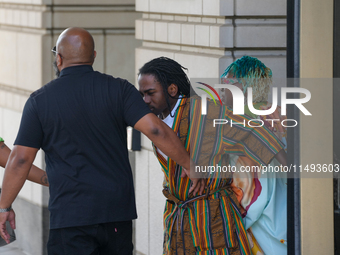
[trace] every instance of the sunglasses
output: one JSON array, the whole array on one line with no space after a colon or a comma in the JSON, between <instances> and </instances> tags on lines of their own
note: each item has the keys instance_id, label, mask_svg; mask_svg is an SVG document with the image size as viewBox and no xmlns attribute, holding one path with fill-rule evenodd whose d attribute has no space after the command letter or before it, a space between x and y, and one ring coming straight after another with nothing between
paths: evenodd
<instances>
[{"instance_id":1,"label":"sunglasses","mask_svg":"<svg viewBox=\"0 0 340 255\"><path fill-rule=\"evenodd\" d=\"M54 56L55 56L59 53L56 51L56 46L54 46L52 50L50 51L52 51Z\"/></svg>"},{"instance_id":2,"label":"sunglasses","mask_svg":"<svg viewBox=\"0 0 340 255\"><path fill-rule=\"evenodd\" d=\"M60 53L56 51L56 46L54 46L51 51L53 52L53 54L54 58L56 55L59 55L62 59L63 57Z\"/></svg>"}]
</instances>

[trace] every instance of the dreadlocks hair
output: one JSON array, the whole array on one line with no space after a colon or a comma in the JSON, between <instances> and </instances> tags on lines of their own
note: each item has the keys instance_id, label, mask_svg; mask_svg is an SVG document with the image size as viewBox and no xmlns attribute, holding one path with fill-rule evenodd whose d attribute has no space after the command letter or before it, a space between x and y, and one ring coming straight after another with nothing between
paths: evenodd
<instances>
[{"instance_id":1,"label":"dreadlocks hair","mask_svg":"<svg viewBox=\"0 0 340 255\"><path fill-rule=\"evenodd\" d=\"M247 56L243 56L243 57L237 60L227 67L226 71L222 74L221 78L226 78L229 73L233 75L242 83L243 89L243 93L245 93L248 87L252 87L253 91L253 102L255 103L269 100L268 99L268 95L270 90L270 86L272 85L272 73L271 69L265 66L261 61L254 57Z\"/></svg>"},{"instance_id":2,"label":"dreadlocks hair","mask_svg":"<svg viewBox=\"0 0 340 255\"><path fill-rule=\"evenodd\" d=\"M159 57L147 62L144 66L139 69L138 75L150 74L155 76L156 80L160 83L163 88L164 93L169 111L171 117L171 108L170 104L169 97L171 97L168 93L168 88L171 84L175 84L178 88L178 93L184 97L190 97L190 95L196 95L186 74L183 70L189 70L182 66L177 62L169 58L165 57Z\"/></svg>"}]
</instances>

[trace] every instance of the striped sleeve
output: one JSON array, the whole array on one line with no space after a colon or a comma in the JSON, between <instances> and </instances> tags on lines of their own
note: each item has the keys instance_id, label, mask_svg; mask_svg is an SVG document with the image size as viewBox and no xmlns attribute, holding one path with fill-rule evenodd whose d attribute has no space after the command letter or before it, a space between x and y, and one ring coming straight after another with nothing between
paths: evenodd
<instances>
[{"instance_id":1,"label":"striped sleeve","mask_svg":"<svg viewBox=\"0 0 340 255\"><path fill-rule=\"evenodd\" d=\"M235 152L237 154L246 156L252 159L257 163L261 165L268 165L277 153L284 148L284 144L265 126L259 127L250 127L247 123L251 118L247 116L233 115L230 110L226 109L226 119L229 119L229 122L238 123L245 123L245 125L236 124L231 127L230 125L224 125L223 140L226 152L231 153Z\"/></svg>"}]
</instances>

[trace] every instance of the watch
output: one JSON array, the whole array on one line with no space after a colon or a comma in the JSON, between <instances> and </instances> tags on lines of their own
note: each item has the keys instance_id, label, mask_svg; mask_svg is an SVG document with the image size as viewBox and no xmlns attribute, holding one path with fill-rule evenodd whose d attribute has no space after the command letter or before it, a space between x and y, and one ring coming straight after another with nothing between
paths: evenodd
<instances>
[{"instance_id":1,"label":"watch","mask_svg":"<svg viewBox=\"0 0 340 255\"><path fill-rule=\"evenodd\" d=\"M11 211L12 210L12 206L10 206L10 207L2 209L0 207L0 213L7 212Z\"/></svg>"}]
</instances>

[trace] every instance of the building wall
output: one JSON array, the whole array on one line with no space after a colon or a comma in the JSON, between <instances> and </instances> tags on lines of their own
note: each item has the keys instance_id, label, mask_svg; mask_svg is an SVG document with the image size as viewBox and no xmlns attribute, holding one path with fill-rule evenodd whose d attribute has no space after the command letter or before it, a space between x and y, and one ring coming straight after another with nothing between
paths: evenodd
<instances>
[{"instance_id":1,"label":"building wall","mask_svg":"<svg viewBox=\"0 0 340 255\"><path fill-rule=\"evenodd\" d=\"M9 147L13 145L19 126L23 107L30 93L39 88L54 78L52 66L53 58L51 50L55 44L58 36L65 28L73 26L80 26L90 31L93 35L96 43L97 57L93 69L127 79L133 82L135 78L134 69L135 56L134 49L142 44L135 39L135 20L141 17L141 13L135 13L135 0L99 0L95 1L79 0L0 0L0 133ZM28 253L36 255L46 254L46 243L49 224L47 207L48 201L48 189L27 181L13 206L17 216L17 244ZM44 162L43 153L39 152L35 162L37 166L44 168ZM0 184L2 181L3 169L0 169Z\"/></svg>"},{"instance_id":2,"label":"building wall","mask_svg":"<svg viewBox=\"0 0 340 255\"><path fill-rule=\"evenodd\" d=\"M172 58L188 69L188 78L218 78L223 72L226 67L236 59L246 55L257 57L272 69L274 78L286 78L286 0L259 0L255 1L235 0L136 0L136 10L143 13L142 18L136 21L136 38L142 41L142 46L136 49L136 73L143 64L156 57L164 56ZM136 222L136 238L135 245L137 254L161 254L162 250L163 231L162 226L162 214L165 203L165 199L162 194L162 187L163 177L160 166L153 153L150 142L147 138L142 137L142 151L136 154L136 188L137 206L139 218Z\"/></svg>"},{"instance_id":3,"label":"building wall","mask_svg":"<svg viewBox=\"0 0 340 255\"><path fill-rule=\"evenodd\" d=\"M159 56L169 56L189 69L189 78L217 78L231 62L246 54L258 57L267 65L272 68L274 77L285 77L286 69L285 49L286 45L286 0L260 0L256 1L236 0L97 0L0 0L0 87L0 135L5 139L7 144L11 146L16 136L20 121L22 108L29 94L42 86L53 78L52 62L53 58L50 50L55 44L57 37L68 26L80 26L89 30L94 36L97 53L94 69L125 78L135 83L138 70L145 62ZM165 200L161 193L163 176L148 139L142 137L143 150L135 154L136 160L135 184L139 219L135 223L136 232L135 245L138 254L160 254L162 250L163 231L162 226L162 214ZM18 244L28 252L39 255L45 253L46 239L48 189L27 182L22 190L16 203L18 223ZM35 162L40 168L44 166L41 152ZM30 231L32 224L37 227L33 236Z\"/></svg>"},{"instance_id":4,"label":"building wall","mask_svg":"<svg viewBox=\"0 0 340 255\"><path fill-rule=\"evenodd\" d=\"M330 0L323 1L317 0L301 0L300 48L300 72L301 82L300 86L308 89L316 100L312 100L306 105L313 115L311 117L300 114L301 125L300 130L300 159L301 165L305 166L309 164L333 164L333 142L337 142L333 136L333 123L338 115L333 115L333 111L337 112L338 109L333 108L333 86L338 85L333 80L333 31L334 19L333 15L334 5L334 1ZM301 210L301 255L314 254L334 254L334 226L333 172L327 172L320 178L301 178L300 184L301 188L300 198L301 202L300 206ZM317 235L310 233L318 233Z\"/></svg>"}]
</instances>

